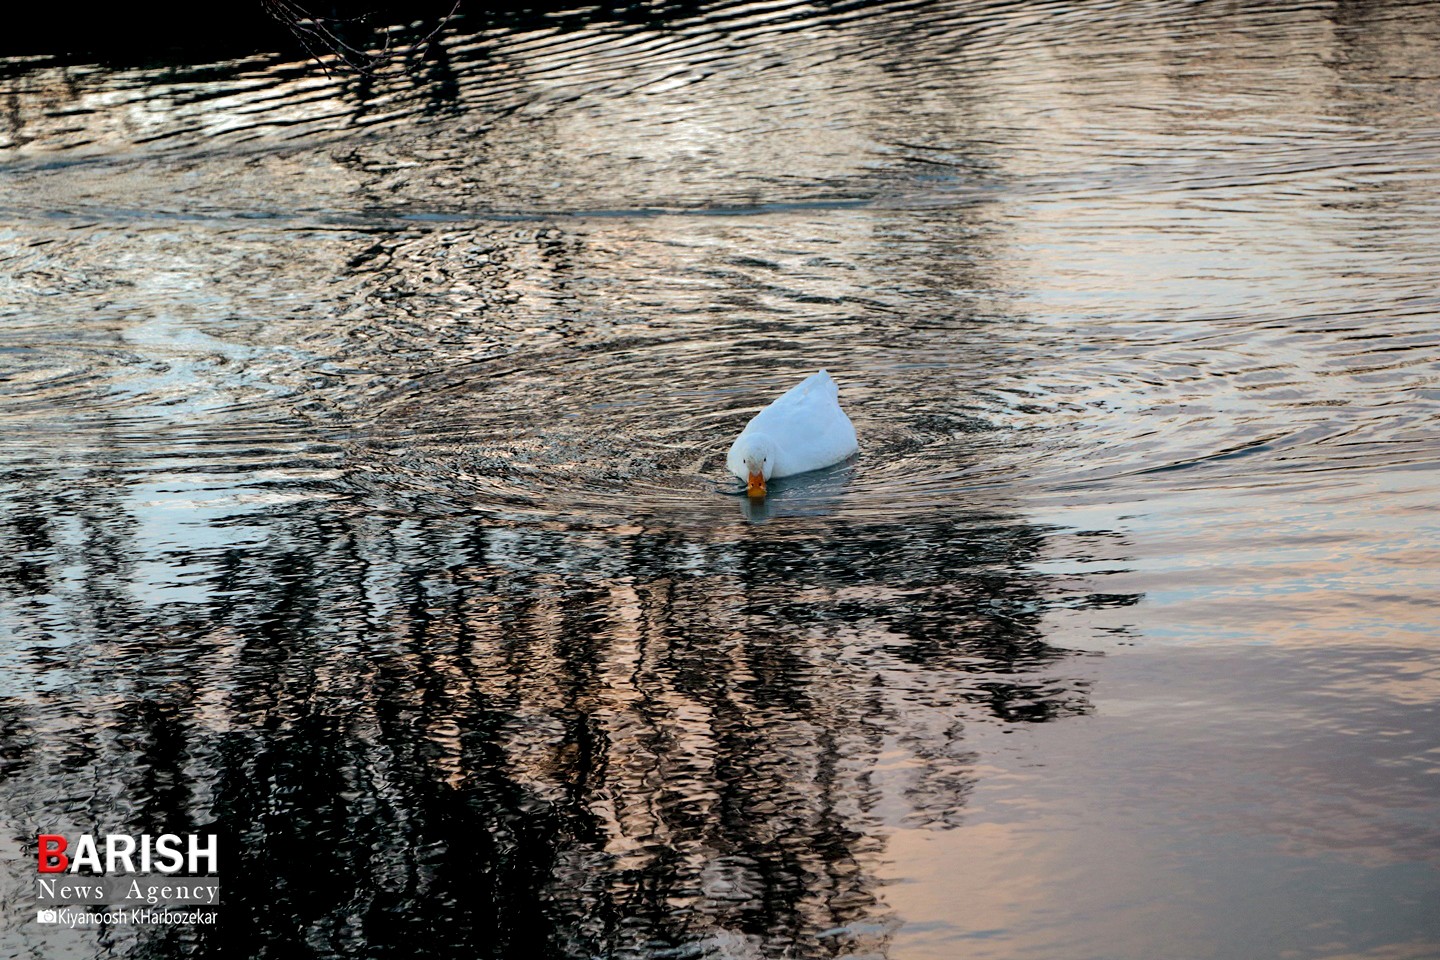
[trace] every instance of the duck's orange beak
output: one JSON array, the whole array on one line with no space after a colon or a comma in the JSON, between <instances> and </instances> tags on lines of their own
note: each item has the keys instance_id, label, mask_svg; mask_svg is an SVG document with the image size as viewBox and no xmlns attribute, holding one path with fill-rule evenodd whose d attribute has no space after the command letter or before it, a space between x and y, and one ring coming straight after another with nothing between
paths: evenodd
<instances>
[{"instance_id":1,"label":"duck's orange beak","mask_svg":"<svg viewBox=\"0 0 1440 960\"><path fill-rule=\"evenodd\" d=\"M766 489L765 480L761 472L750 471L748 476L747 491L748 496L755 498L763 498L766 494Z\"/></svg>"}]
</instances>

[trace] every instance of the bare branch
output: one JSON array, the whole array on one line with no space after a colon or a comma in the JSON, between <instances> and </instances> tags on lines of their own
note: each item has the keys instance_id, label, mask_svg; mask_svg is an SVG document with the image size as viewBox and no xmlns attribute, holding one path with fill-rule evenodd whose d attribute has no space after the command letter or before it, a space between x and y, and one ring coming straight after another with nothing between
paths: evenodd
<instances>
[{"instance_id":1,"label":"bare branch","mask_svg":"<svg viewBox=\"0 0 1440 960\"><path fill-rule=\"evenodd\" d=\"M345 41L337 32L342 24L364 21L364 16L346 19L317 17L293 0L262 0L262 5L269 14L288 28L311 58L329 74L333 64L362 75L373 76L381 67L400 56L402 51L391 49L391 36L387 33L383 47L377 52L360 49ZM423 60L432 45L459 12L462 0L456 0L450 10L433 29L409 46L408 50L418 55L415 61ZM414 69L414 62L406 68Z\"/></svg>"}]
</instances>

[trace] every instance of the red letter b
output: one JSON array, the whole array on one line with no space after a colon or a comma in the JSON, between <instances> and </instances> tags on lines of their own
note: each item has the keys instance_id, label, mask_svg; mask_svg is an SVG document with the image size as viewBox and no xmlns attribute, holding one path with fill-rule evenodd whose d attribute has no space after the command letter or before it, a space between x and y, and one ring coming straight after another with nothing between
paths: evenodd
<instances>
[{"instance_id":1,"label":"red letter b","mask_svg":"<svg viewBox=\"0 0 1440 960\"><path fill-rule=\"evenodd\" d=\"M39 872L46 873L62 872L66 870L69 864L69 859L64 853L68 845L64 837L57 835L38 835L39 848L38 863Z\"/></svg>"}]
</instances>

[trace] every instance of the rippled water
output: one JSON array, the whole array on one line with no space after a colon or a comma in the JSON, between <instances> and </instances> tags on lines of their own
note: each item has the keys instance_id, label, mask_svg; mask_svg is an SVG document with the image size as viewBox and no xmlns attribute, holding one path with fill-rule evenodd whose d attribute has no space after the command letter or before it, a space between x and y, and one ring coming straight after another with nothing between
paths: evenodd
<instances>
[{"instance_id":1,"label":"rippled water","mask_svg":"<svg viewBox=\"0 0 1440 960\"><path fill-rule=\"evenodd\" d=\"M1440 6L1376 3L781 3L580 10L456 22L432 55L361 76L267 55L218 64L99 67L40 58L0 60L0 799L6 956L295 956L1072 958L1440 957L1440 668L1440 480ZM214 830L223 837L225 903L219 928L54 929L31 922L34 834ZM836 375L862 444L852 464L778 483L762 506L733 495L724 449L754 410L821 365Z\"/></svg>"}]
</instances>

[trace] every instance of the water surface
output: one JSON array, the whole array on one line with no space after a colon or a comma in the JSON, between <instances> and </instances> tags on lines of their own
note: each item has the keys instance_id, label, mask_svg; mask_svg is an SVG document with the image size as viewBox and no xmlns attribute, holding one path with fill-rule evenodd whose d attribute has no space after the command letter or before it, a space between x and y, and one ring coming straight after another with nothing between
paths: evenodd
<instances>
[{"instance_id":1,"label":"water surface","mask_svg":"<svg viewBox=\"0 0 1440 960\"><path fill-rule=\"evenodd\" d=\"M219 63L94 66L38 57L0 63L0 787L6 956L322 956L858 958L1422 958L1440 956L1437 461L1440 450L1440 9L1430 3L770 3L579 9L455 22L429 58L402 56L365 76L265 54ZM45 829L220 833L227 896L219 928L57 930L32 923L30 844ZM781 483L762 506L732 495L722 456L748 415L822 365L836 375L862 444L853 463Z\"/></svg>"}]
</instances>

